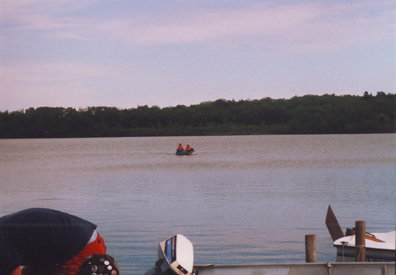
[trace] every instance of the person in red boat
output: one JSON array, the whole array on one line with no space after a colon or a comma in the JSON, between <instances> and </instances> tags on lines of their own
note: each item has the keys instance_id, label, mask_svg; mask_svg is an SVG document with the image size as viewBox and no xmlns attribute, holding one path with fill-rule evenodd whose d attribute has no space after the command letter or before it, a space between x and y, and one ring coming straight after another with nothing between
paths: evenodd
<instances>
[{"instance_id":1,"label":"person in red boat","mask_svg":"<svg viewBox=\"0 0 396 275\"><path fill-rule=\"evenodd\" d=\"M180 151L184 150L184 148L182 144L180 142L177 150Z\"/></svg>"},{"instance_id":2,"label":"person in red boat","mask_svg":"<svg viewBox=\"0 0 396 275\"><path fill-rule=\"evenodd\" d=\"M191 151L193 149L189 146L191 145L187 145L185 149L187 151Z\"/></svg>"},{"instance_id":3,"label":"person in red boat","mask_svg":"<svg viewBox=\"0 0 396 275\"><path fill-rule=\"evenodd\" d=\"M90 222L76 216L55 210L43 208L31 208L14 213L0 218L0 275L59 275L74 274L78 272L80 267L86 260L90 256L94 254L106 254L106 248L104 240L96 230L97 226ZM23 270L20 266L24 266Z\"/></svg>"}]
</instances>

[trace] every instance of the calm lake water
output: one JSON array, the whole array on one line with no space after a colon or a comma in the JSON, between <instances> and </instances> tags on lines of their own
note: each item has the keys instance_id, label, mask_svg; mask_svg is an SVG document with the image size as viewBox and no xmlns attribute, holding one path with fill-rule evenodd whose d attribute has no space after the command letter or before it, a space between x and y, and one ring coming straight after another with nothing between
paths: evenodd
<instances>
[{"instance_id":1,"label":"calm lake water","mask_svg":"<svg viewBox=\"0 0 396 275\"><path fill-rule=\"evenodd\" d=\"M328 205L331 205L343 229L354 226L355 220L365 220L367 231L384 232L395 230L396 197L395 176L395 134L380 135L256 136L123 138L67 139L0 140L0 216L31 207L44 207L57 209L80 216L98 225L98 230L105 239L109 254L116 258L123 274L142 274L154 264L157 258L157 246L159 242L177 233L185 235L194 245L195 264L242 264L304 262L304 234L316 234L318 262L335 261L335 249L324 222ZM198 152L192 156L176 156L175 151L179 142L190 145Z\"/></svg>"}]
</instances>

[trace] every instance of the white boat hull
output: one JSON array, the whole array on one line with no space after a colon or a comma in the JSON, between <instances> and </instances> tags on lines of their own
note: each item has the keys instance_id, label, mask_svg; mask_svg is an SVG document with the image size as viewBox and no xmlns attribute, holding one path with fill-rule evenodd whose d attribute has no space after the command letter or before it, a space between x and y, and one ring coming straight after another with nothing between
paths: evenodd
<instances>
[{"instance_id":1,"label":"white boat hull","mask_svg":"<svg viewBox=\"0 0 396 275\"><path fill-rule=\"evenodd\" d=\"M392 231L387 233L375 233L366 235L365 243L366 251L366 262L391 262L395 261L395 237L396 231ZM334 245L337 251L336 258L336 262L346 262L355 261L355 235L351 235L340 238L334 241Z\"/></svg>"},{"instance_id":2,"label":"white boat hull","mask_svg":"<svg viewBox=\"0 0 396 275\"><path fill-rule=\"evenodd\" d=\"M396 246L395 248L396 231L393 231L385 233L366 233L364 237L365 257L367 262L394 262L396 257ZM343 232L330 206L329 205L326 217L325 222L333 241L333 244L336 249L336 262L355 262L355 230L347 230L347 237Z\"/></svg>"},{"instance_id":3,"label":"white boat hull","mask_svg":"<svg viewBox=\"0 0 396 275\"><path fill-rule=\"evenodd\" d=\"M395 251L393 250L386 250L374 249L366 248L366 262L394 262L395 260ZM355 247L341 246L336 246L336 262L355 262Z\"/></svg>"}]
</instances>

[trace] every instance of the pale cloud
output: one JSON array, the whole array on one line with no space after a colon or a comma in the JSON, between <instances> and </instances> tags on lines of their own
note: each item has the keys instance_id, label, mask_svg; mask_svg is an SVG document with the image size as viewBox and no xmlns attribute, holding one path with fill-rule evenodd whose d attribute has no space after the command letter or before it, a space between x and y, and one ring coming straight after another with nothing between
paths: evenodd
<instances>
[{"instance_id":1,"label":"pale cloud","mask_svg":"<svg viewBox=\"0 0 396 275\"><path fill-rule=\"evenodd\" d=\"M16 18L20 25L13 28L14 31L20 30L27 31L60 31L64 29L72 30L74 29L76 33L78 29L84 26L84 20L76 18L66 18L68 17L54 18L40 14L29 14L27 15L20 15Z\"/></svg>"},{"instance_id":2,"label":"pale cloud","mask_svg":"<svg viewBox=\"0 0 396 275\"><path fill-rule=\"evenodd\" d=\"M52 1L48 2L43 0L34 5L27 1L21 1L19 6L10 5L15 1L5 1L11 10L9 20L16 23L14 28L21 30L49 30L52 37L67 39L118 40L132 47L139 46L153 46L167 44L211 43L224 46L247 42L252 44L257 43L270 50L280 52L320 51L337 49L358 43L367 43L389 39L393 39L395 27L394 20L395 6L389 2L385 1L365 2L354 4L321 4L311 2L278 6L260 5L256 4L236 9L230 9L186 11L175 14L158 15L154 18L150 15L141 15L119 18L74 17L62 15L65 9L59 8L63 5L54 5ZM71 9L78 9L96 2L64 1L64 4ZM44 12L40 12L37 8L28 11L27 7L37 7L41 4L45 6ZM22 11L13 13L17 8ZM36 35L49 35L39 33Z\"/></svg>"},{"instance_id":3,"label":"pale cloud","mask_svg":"<svg viewBox=\"0 0 396 275\"><path fill-rule=\"evenodd\" d=\"M97 1L93 0L89 1L61 0L57 1L39 0L20 0L16 1L10 0L1 1L0 8L0 30L1 39L12 45L16 43L21 43L25 40L31 39L29 33L34 32L35 40L59 38L66 39L85 39L84 34L81 29L89 30L89 19L83 18L63 15L66 13L78 10L88 6Z\"/></svg>"},{"instance_id":4,"label":"pale cloud","mask_svg":"<svg viewBox=\"0 0 396 275\"><path fill-rule=\"evenodd\" d=\"M133 87L137 87L138 83L145 77L147 82L152 80L152 78L142 73L140 69L126 71L122 67L107 65L94 65L85 63L73 62L66 62L44 61L42 62L29 62L9 64L3 64L0 68L0 81L2 84L0 90L0 110L16 110L21 108L17 106L24 106L24 108L46 106L56 107L57 106L79 108L84 108L88 106L100 106L109 105L108 100L109 93L115 92L111 96L113 102L120 106L125 106L125 100L134 101L137 95L143 93L140 91L149 89L149 87L144 87L138 91L133 91Z\"/></svg>"},{"instance_id":5,"label":"pale cloud","mask_svg":"<svg viewBox=\"0 0 396 275\"><path fill-rule=\"evenodd\" d=\"M158 18L154 23L147 18L115 20L111 22L103 22L97 25L98 31L119 40L124 41L131 46L148 46L166 44L212 43L228 45L245 41L252 44L258 43L264 48L279 52L302 52L331 50L361 43L367 43L394 39L394 6L388 3L375 2L351 5L341 4L331 5L308 3L295 5L275 6L256 5L239 10L229 9L210 12L204 12L185 14L176 14L171 17ZM371 10L375 7L380 11L372 14L364 11Z\"/></svg>"},{"instance_id":6,"label":"pale cloud","mask_svg":"<svg viewBox=\"0 0 396 275\"><path fill-rule=\"evenodd\" d=\"M88 7L100 0L86 0L82 1L74 0L59 0L55 1L49 0L2 0L0 6L1 7L0 12L2 19L11 19L16 16L32 14L44 14L55 15L66 12L71 11L77 11L83 8Z\"/></svg>"},{"instance_id":7,"label":"pale cloud","mask_svg":"<svg viewBox=\"0 0 396 275\"><path fill-rule=\"evenodd\" d=\"M0 77L2 85L0 92L1 97L0 108L6 110L10 102L15 103L19 103L30 102L22 105L31 107L44 106L64 106L65 102L74 106L76 102L83 102L97 92L91 82L85 81L88 79L96 79L98 80L108 74L108 68L103 68L80 63L60 62L53 62L43 63L31 62L29 63L6 65L1 66Z\"/></svg>"},{"instance_id":8,"label":"pale cloud","mask_svg":"<svg viewBox=\"0 0 396 275\"><path fill-rule=\"evenodd\" d=\"M263 96L263 89L278 91L279 87L295 96L295 91L334 90L334 79L340 80L327 72L332 69L321 70L316 78L311 76L324 64L310 66L299 62L307 57L315 64L316 53L324 53L320 62L332 61L334 56L349 56L345 53L366 45L380 45L367 52L369 56L353 56L360 62L354 68L349 61L350 71L354 72L343 85L363 90L362 79L367 79L364 85L383 91L384 79L394 84L394 76L381 78L369 72L359 73L368 57L379 64L377 70L384 67L379 58L395 39L395 5L393 1L361 1L357 3L317 2L294 3L279 5L276 0L271 4L252 4L248 1L239 8L219 7L213 8L202 6L196 8L186 7L163 13L131 10L121 13L115 11L107 13L105 1L87 0L82 1L70 0L2 0L0 4L0 110L45 106L68 106L72 107L115 104L119 106L141 104L186 104L194 98L194 102L225 97L244 98L249 89L257 99ZM333 65L336 73L345 65L344 59ZM315 86L305 78L309 75L309 79L323 79ZM329 81L328 90L323 90L323 80ZM242 91L238 96L228 94L232 91ZM189 52L178 55L180 48ZM306 66L305 72L301 72L300 66ZM280 66L274 59L283 61ZM285 77L289 79L289 83L285 83ZM337 89L346 89L337 85Z\"/></svg>"}]
</instances>

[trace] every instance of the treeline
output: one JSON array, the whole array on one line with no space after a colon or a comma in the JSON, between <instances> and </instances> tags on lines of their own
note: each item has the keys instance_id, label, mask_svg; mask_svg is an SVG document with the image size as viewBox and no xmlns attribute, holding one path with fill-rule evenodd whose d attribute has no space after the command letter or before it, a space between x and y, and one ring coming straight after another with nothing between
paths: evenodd
<instances>
[{"instance_id":1,"label":"treeline","mask_svg":"<svg viewBox=\"0 0 396 275\"><path fill-rule=\"evenodd\" d=\"M395 133L395 94L386 94L380 91L374 96L366 92L361 96L354 96L350 95L338 96L325 94L321 96L309 95L287 99L278 99L264 98L260 100L241 100L237 101L220 99L213 102L204 102L198 105L169 107L164 108L143 106L127 109L120 109L113 107L90 107L82 109L44 107L8 112L0 112L0 138L57 138L92 137L162 136L197 135L238 135L261 134L346 134L369 133Z\"/></svg>"}]
</instances>

